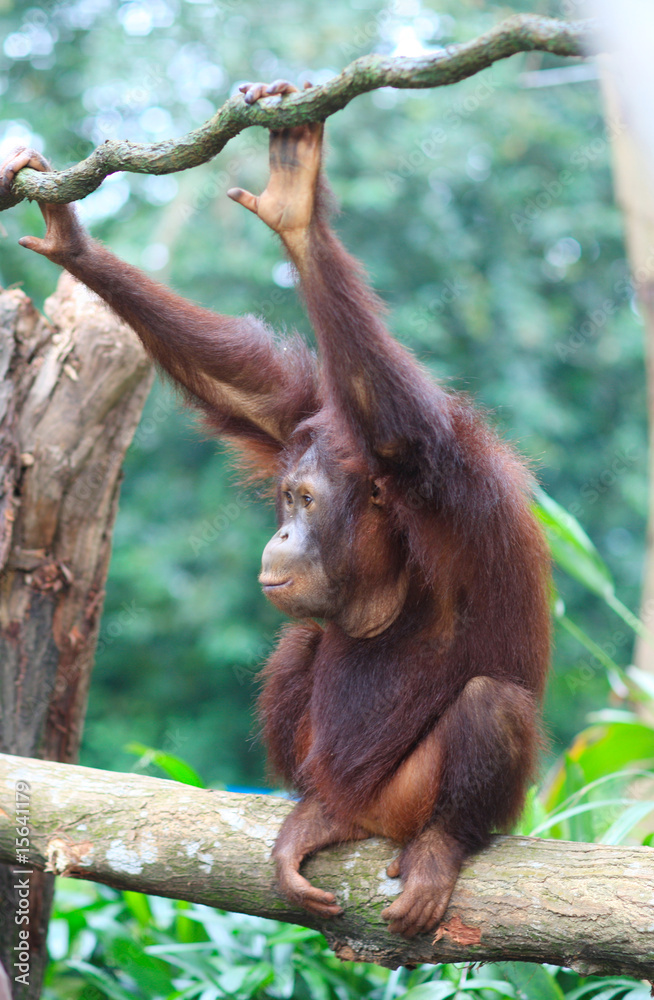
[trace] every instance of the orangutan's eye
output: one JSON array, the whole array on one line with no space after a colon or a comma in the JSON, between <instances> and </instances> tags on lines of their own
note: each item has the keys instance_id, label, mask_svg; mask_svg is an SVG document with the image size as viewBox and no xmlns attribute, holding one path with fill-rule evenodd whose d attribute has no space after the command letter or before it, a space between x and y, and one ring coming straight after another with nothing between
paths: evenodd
<instances>
[{"instance_id":1,"label":"orangutan's eye","mask_svg":"<svg viewBox=\"0 0 654 1000\"><path fill-rule=\"evenodd\" d=\"M313 503L313 499L310 495L306 494L302 496L302 500L305 508L307 508Z\"/></svg>"},{"instance_id":2,"label":"orangutan's eye","mask_svg":"<svg viewBox=\"0 0 654 1000\"><path fill-rule=\"evenodd\" d=\"M292 494L289 490L287 490L282 493L286 502L286 505L290 507L293 503L293 499Z\"/></svg>"}]
</instances>

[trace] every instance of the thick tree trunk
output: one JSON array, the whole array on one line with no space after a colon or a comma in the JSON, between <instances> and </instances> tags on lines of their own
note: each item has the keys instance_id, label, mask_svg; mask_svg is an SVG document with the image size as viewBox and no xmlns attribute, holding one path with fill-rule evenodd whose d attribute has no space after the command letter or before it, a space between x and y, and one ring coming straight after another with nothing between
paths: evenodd
<instances>
[{"instance_id":1,"label":"thick tree trunk","mask_svg":"<svg viewBox=\"0 0 654 1000\"><path fill-rule=\"evenodd\" d=\"M63 274L56 293L45 304L51 323L42 318L21 290L0 291L0 750L13 754L73 762L78 752L110 553L111 533L117 507L121 466L151 384L151 365L135 335L79 283ZM14 986L16 998L38 997L45 960L45 937L52 893L52 878L37 871L30 879L28 928L31 957L29 987L19 981ZM10 971L20 926L15 921L20 900L11 870L0 865L0 962Z\"/></svg>"},{"instance_id":2,"label":"thick tree trunk","mask_svg":"<svg viewBox=\"0 0 654 1000\"><path fill-rule=\"evenodd\" d=\"M376 839L325 850L309 861L305 872L313 882L336 893L345 910L344 916L324 922L282 899L276 889L270 852L280 824L293 803L275 797L211 792L141 775L115 773L0 755L0 861L15 859L14 802L29 803L29 866L122 888L187 900L320 928L341 959L372 961L392 967L406 964L510 959L567 965L583 973L616 973L651 979L654 969L654 927L651 904L654 893L654 852L649 848L626 848L540 840L523 837L501 837L465 866L439 932L409 942L389 933L379 913L400 890L399 880L386 877L385 868L397 850L389 842Z\"/></svg>"}]
</instances>

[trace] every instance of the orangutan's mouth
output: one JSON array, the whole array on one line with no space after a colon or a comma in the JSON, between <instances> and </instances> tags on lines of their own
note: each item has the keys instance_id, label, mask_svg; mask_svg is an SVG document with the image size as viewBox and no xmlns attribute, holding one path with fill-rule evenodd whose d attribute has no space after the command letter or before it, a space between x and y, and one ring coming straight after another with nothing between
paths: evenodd
<instances>
[{"instance_id":1,"label":"orangutan's mouth","mask_svg":"<svg viewBox=\"0 0 654 1000\"><path fill-rule=\"evenodd\" d=\"M288 578L284 580L268 580L261 577L259 581L264 591L269 591L279 589L287 586L292 583L292 579Z\"/></svg>"}]
</instances>

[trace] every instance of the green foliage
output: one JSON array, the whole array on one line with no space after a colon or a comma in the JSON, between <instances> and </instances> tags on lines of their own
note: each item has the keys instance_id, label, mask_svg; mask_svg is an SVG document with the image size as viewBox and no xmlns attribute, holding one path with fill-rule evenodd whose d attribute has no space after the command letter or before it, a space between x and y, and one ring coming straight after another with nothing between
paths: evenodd
<instances>
[{"instance_id":1,"label":"green foliage","mask_svg":"<svg viewBox=\"0 0 654 1000\"><path fill-rule=\"evenodd\" d=\"M589 721L595 723L579 734L551 772L543 793L538 797L532 795L521 824L522 832L565 839L615 844L626 840L654 809L654 800L634 800L633 790L638 778L650 779L654 760L654 725L641 721L630 710L610 709L594 713ZM540 490L534 508L546 530L553 557L558 566L599 597L635 631L648 640L652 635L617 598L612 577L606 565L576 518ZM561 600L554 593L553 604L557 619L607 670L623 700L651 704L654 693L653 678L634 667L624 671L575 623L565 615ZM651 768L643 772L639 767Z\"/></svg>"},{"instance_id":2,"label":"green foliage","mask_svg":"<svg viewBox=\"0 0 654 1000\"><path fill-rule=\"evenodd\" d=\"M546 816L531 816L534 825L522 826L523 832L568 840L591 841L612 844L636 840L644 841L645 831L651 827L651 821L643 828L643 822L654 810L654 802L649 798L654 764L654 727L629 718L626 712L620 721L612 721L618 713L608 712L606 724L594 724L580 733L558 763L552 768L541 797ZM642 798L641 785L646 791ZM600 722L603 713L597 713Z\"/></svg>"},{"instance_id":3,"label":"green foliage","mask_svg":"<svg viewBox=\"0 0 654 1000\"><path fill-rule=\"evenodd\" d=\"M401 968L392 972L379 966L340 962L327 947L323 937L316 931L243 915L218 912L203 906L112 891L102 886L61 880L58 884L57 903L49 938L54 959L50 967L43 1000L166 1000L230 998L234 1000L357 1000L443 1000L447 998L489 1000L506 997L516 1000L600 1000L646 1000L650 989L627 977L587 978L554 967L512 962L489 964L477 969L462 965L420 966L413 970Z\"/></svg>"}]
</instances>

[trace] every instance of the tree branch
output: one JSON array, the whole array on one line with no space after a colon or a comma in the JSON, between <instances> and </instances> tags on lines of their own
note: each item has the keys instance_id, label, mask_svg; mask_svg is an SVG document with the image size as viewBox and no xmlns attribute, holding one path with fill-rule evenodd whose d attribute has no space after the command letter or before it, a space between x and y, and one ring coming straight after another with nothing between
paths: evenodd
<instances>
[{"instance_id":1,"label":"tree branch","mask_svg":"<svg viewBox=\"0 0 654 1000\"><path fill-rule=\"evenodd\" d=\"M429 88L450 85L477 73L495 62L520 52L538 50L566 57L583 57L592 51L595 28L593 21L564 22L534 15L516 15L471 42L448 46L432 54L416 58L390 58L373 54L356 59L341 74L322 85L284 98L272 97L247 106L241 94L233 96L201 127L178 139L149 144L139 144L124 140L108 140L93 151L89 157L66 170L45 174L29 169L21 170L10 193L0 193L0 211L26 198L54 203L66 203L81 199L96 189L109 174L121 170L138 173L165 174L197 166L216 156L234 136L249 127L281 128L327 118L343 108L356 96L386 86L407 89Z\"/></svg>"},{"instance_id":2,"label":"tree branch","mask_svg":"<svg viewBox=\"0 0 654 1000\"><path fill-rule=\"evenodd\" d=\"M334 921L323 921L286 902L276 891L270 849L291 802L275 797L206 791L142 775L115 773L0 754L0 860L13 865L13 870L45 869L66 876L89 879L115 887L188 900L319 928L341 959L373 961L390 967L427 962L518 960L559 964L586 974L624 974L651 979L654 942L651 901L654 890L654 852L649 848L626 848L541 840L527 837L498 837L490 848L471 859L462 872L445 919L432 941L429 934L409 942L390 934L379 913L399 890L399 881L386 877L385 868L397 849L379 838L322 851L305 865L309 879L338 895L346 913ZM29 813L29 864L16 864L16 791L23 789L17 802Z\"/></svg>"}]
</instances>

